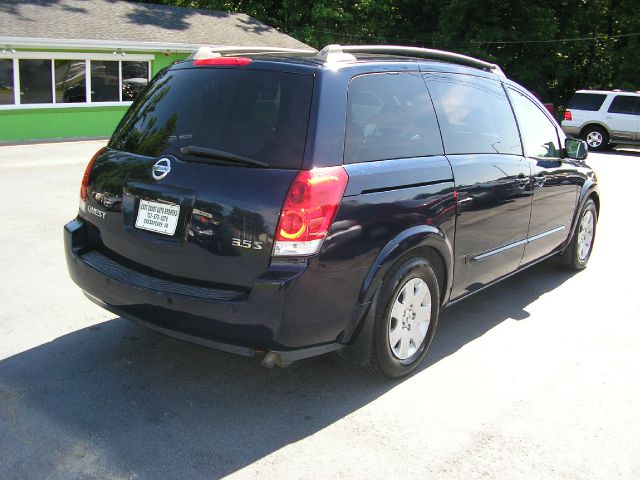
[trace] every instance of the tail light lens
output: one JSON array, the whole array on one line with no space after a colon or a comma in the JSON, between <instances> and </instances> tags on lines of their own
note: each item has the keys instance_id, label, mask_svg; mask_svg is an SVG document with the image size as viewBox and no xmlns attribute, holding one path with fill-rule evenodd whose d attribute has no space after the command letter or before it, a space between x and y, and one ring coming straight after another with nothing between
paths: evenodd
<instances>
[{"instance_id":1,"label":"tail light lens","mask_svg":"<svg viewBox=\"0 0 640 480\"><path fill-rule=\"evenodd\" d=\"M214 57L210 58L197 59L192 63L196 66L209 66L213 65L222 66L244 66L249 65L252 61L252 59L244 57Z\"/></svg>"},{"instance_id":2,"label":"tail light lens","mask_svg":"<svg viewBox=\"0 0 640 480\"><path fill-rule=\"evenodd\" d=\"M80 196L79 207L81 212L84 213L86 212L86 205L87 189L89 180L89 176L93 166L97 158L105 149L105 146L96 152L87 165L82 179L80 190Z\"/></svg>"},{"instance_id":3,"label":"tail light lens","mask_svg":"<svg viewBox=\"0 0 640 480\"><path fill-rule=\"evenodd\" d=\"M319 168L299 172L289 189L280 216L276 233L273 256L287 256L310 255L317 253L332 223L348 181L348 175L342 166Z\"/></svg>"},{"instance_id":4,"label":"tail light lens","mask_svg":"<svg viewBox=\"0 0 640 480\"><path fill-rule=\"evenodd\" d=\"M564 114L564 120L572 121L572 114L570 110L566 110Z\"/></svg>"}]
</instances>

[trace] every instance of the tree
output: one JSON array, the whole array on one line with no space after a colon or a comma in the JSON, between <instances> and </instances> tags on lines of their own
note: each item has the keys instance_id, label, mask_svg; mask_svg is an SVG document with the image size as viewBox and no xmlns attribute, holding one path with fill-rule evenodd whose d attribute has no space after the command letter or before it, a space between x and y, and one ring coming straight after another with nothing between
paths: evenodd
<instances>
[{"instance_id":1,"label":"tree","mask_svg":"<svg viewBox=\"0 0 640 480\"><path fill-rule=\"evenodd\" d=\"M640 14L635 0L524 0L517 2L506 0L319 0L312 3L300 0L152 0L152 2L187 7L246 13L316 48L332 43L354 44L375 43L401 44L446 49L467 54L498 63L511 78L537 93L541 99L564 106L574 91L580 88L621 88L640 91Z\"/></svg>"}]
</instances>

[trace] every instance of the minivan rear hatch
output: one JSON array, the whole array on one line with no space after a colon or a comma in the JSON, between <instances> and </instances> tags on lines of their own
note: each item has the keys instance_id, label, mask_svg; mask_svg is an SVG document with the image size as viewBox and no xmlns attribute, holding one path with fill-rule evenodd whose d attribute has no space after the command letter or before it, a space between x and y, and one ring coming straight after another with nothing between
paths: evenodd
<instances>
[{"instance_id":1,"label":"minivan rear hatch","mask_svg":"<svg viewBox=\"0 0 640 480\"><path fill-rule=\"evenodd\" d=\"M160 73L132 106L121 122L108 145L96 158L88 178L85 217L89 223L89 239L96 249L131 268L183 282L248 289L269 265L279 214L289 187L302 165L314 78L312 69L293 65L289 70L276 62L256 61L240 67L178 65Z\"/></svg>"}]
</instances>

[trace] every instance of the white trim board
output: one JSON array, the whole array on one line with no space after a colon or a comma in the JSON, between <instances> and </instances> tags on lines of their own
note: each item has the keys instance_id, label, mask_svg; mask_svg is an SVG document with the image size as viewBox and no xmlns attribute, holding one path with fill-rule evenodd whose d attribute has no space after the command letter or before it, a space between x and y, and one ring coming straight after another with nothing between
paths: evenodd
<instances>
[{"instance_id":1,"label":"white trim board","mask_svg":"<svg viewBox=\"0 0 640 480\"><path fill-rule=\"evenodd\" d=\"M123 49L137 51L165 51L190 53L203 46L212 46L201 44L188 44L165 42L146 42L88 39L72 39L25 37L0 37L0 45L6 45L15 48L49 48L72 49L91 49L104 50Z\"/></svg>"},{"instance_id":2,"label":"white trim board","mask_svg":"<svg viewBox=\"0 0 640 480\"><path fill-rule=\"evenodd\" d=\"M113 53L95 53L73 52L31 52L17 51L13 54L8 50L3 54L0 49L0 59L10 59L14 58L21 59L43 59L66 60L97 60L110 61L153 61L156 56L148 54L127 54L123 55L119 53L114 55Z\"/></svg>"},{"instance_id":3,"label":"white trim board","mask_svg":"<svg viewBox=\"0 0 640 480\"><path fill-rule=\"evenodd\" d=\"M60 103L30 104L8 105L0 105L0 111L7 110L51 109L79 108L84 107L84 108L109 107L128 107L134 102L130 101L123 101L121 102L95 102L89 103L85 102L71 103Z\"/></svg>"}]
</instances>

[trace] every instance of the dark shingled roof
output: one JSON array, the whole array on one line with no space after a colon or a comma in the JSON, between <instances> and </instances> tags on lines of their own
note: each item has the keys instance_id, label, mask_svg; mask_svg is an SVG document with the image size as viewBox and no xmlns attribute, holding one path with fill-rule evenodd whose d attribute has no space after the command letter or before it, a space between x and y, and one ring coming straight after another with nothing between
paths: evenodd
<instances>
[{"instance_id":1,"label":"dark shingled roof","mask_svg":"<svg viewBox=\"0 0 640 480\"><path fill-rule=\"evenodd\" d=\"M60 39L81 39L115 41L149 42L214 45L259 46L298 48L308 48L306 45L247 15L241 14L112 0L0 0L0 38L17 37Z\"/></svg>"}]
</instances>

